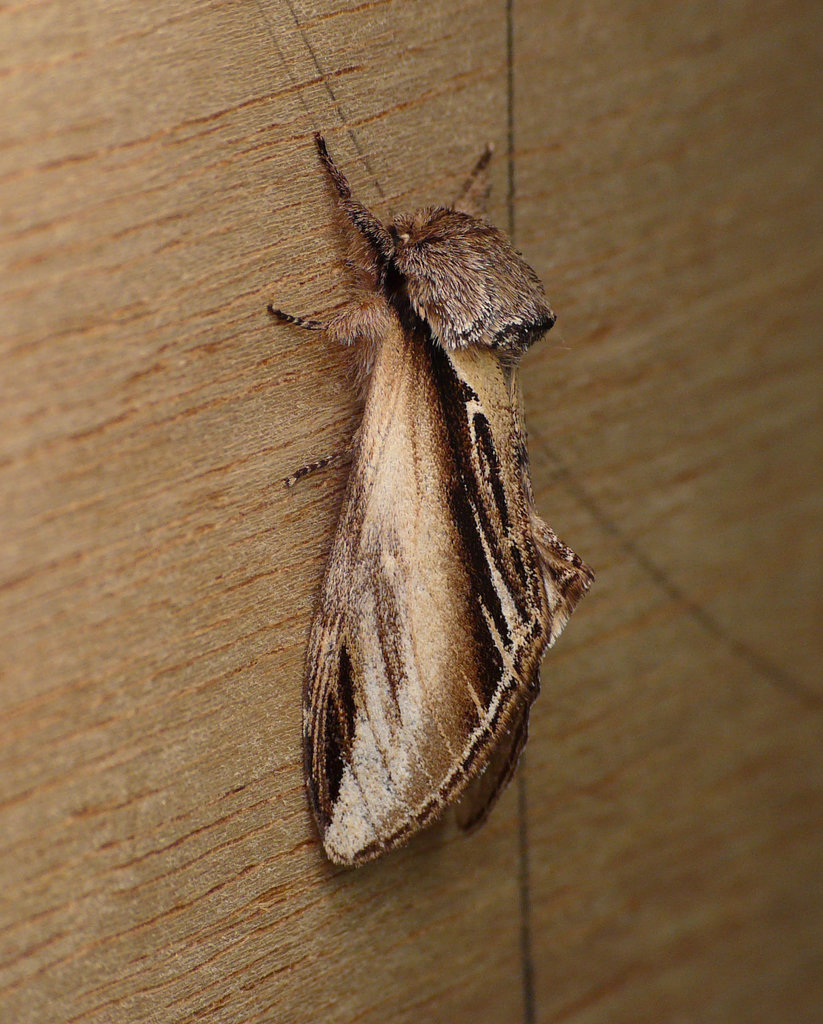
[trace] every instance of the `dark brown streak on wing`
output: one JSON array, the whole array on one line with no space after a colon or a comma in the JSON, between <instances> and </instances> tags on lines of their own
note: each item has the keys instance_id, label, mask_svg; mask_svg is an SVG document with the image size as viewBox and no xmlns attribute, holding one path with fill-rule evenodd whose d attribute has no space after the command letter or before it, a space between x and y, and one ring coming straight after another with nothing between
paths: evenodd
<instances>
[{"instance_id":1,"label":"dark brown streak on wing","mask_svg":"<svg viewBox=\"0 0 823 1024\"><path fill-rule=\"evenodd\" d=\"M395 722L398 726L400 722L399 696L401 687L406 678L399 640L407 626L398 607L396 592L380 567L377 568L375 582L376 615L381 642L379 647L384 666L386 680L396 712Z\"/></svg>"},{"instance_id":2,"label":"dark brown streak on wing","mask_svg":"<svg viewBox=\"0 0 823 1024\"><path fill-rule=\"evenodd\" d=\"M500 466L498 454L492 437L490 425L485 415L475 412L472 418L472 423L475 439L477 452L482 462L482 466L485 470L486 481L491 489L501 524L504 536L497 538L500 545L505 543L510 547L509 539L511 528L510 514L503 485L500 474Z\"/></svg>"},{"instance_id":3,"label":"dark brown streak on wing","mask_svg":"<svg viewBox=\"0 0 823 1024\"><path fill-rule=\"evenodd\" d=\"M512 537L510 512L502 479L500 463L488 419L481 413L475 412L472 418L477 453L485 476L484 482L491 491L502 529L496 531L494 518L484 498L484 491L478 490L478 513L481 519L483 531L488 540L495 565L505 580L522 619L528 620L534 605L537 581L536 576L527 573L516 537ZM506 568L504 552L513 563L514 573Z\"/></svg>"},{"instance_id":4,"label":"dark brown streak on wing","mask_svg":"<svg viewBox=\"0 0 823 1024\"><path fill-rule=\"evenodd\" d=\"M347 647L344 641L340 648L336 686L325 708L325 714L322 726L323 743L322 754L324 762L322 776L326 783L321 793L315 793L312 785L311 793L318 819L324 828L330 819L332 806L337 798L344 768L349 756L354 733L354 700L351 663ZM307 737L306 758L311 761L314 756L313 737ZM312 772L309 778L314 779L316 773Z\"/></svg>"},{"instance_id":5,"label":"dark brown streak on wing","mask_svg":"<svg viewBox=\"0 0 823 1024\"><path fill-rule=\"evenodd\" d=\"M484 505L480 497L470 451L472 440L467 418L466 400L478 400L478 396L457 376L446 354L438 345L430 344L428 348L439 397L442 405L444 432L448 447L440 455L449 460L451 486L448 501L454 523L460 535L471 577L471 583L492 618L505 646L510 646L511 633L498 595L491 579L488 563L471 505L471 497L481 518ZM486 655L478 665L487 708L495 693L502 673L502 660L487 623L478 608L472 624L478 649ZM494 538L492 533L487 539L493 550Z\"/></svg>"},{"instance_id":6,"label":"dark brown streak on wing","mask_svg":"<svg viewBox=\"0 0 823 1024\"><path fill-rule=\"evenodd\" d=\"M484 485L491 490L495 505L489 506L484 488L479 486L476 494L478 514L481 519L482 530L488 541L494 563L506 583L521 618L526 622L532 617L533 609L539 605L539 578L535 572L530 574L526 571L519 545L522 539L512 535L512 522L504 484L501 475L500 461L488 421L483 414L475 412L472 418L478 455L484 475ZM493 513L496 507L502 529L497 530ZM507 568L506 557L511 560L513 566Z\"/></svg>"},{"instance_id":7,"label":"dark brown streak on wing","mask_svg":"<svg viewBox=\"0 0 823 1024\"><path fill-rule=\"evenodd\" d=\"M469 425L467 403L480 401L469 385L458 376L448 356L438 345L432 344L430 350L457 478L450 499L454 518L471 557L474 583L507 647L512 638L489 569L488 562L473 511L477 513L481 529L491 555L522 620L529 623L536 607L541 607L539 574L526 570L518 548L518 538L511 537L511 524L514 518L500 473L500 463L487 418L478 410L471 413L475 429L474 436L480 444L485 479L479 478L471 457L473 438ZM536 552L532 551L531 563L538 565ZM489 503L489 490L494 498ZM499 517L500 527L495 521Z\"/></svg>"}]
</instances>

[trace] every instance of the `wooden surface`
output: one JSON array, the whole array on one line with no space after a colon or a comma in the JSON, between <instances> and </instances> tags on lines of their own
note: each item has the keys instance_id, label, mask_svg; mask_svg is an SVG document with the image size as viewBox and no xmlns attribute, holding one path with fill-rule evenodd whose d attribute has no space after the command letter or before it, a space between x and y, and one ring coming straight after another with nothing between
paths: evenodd
<instances>
[{"instance_id":1,"label":"wooden surface","mask_svg":"<svg viewBox=\"0 0 823 1024\"><path fill-rule=\"evenodd\" d=\"M823 1002L822 416L821 5L812 0L564 5L461 3L43 3L0 10L0 273L2 360L0 379L0 1020L20 1022L243 1021L816 1022ZM538 508L598 572L598 583L545 663L524 772L481 833L464 839L449 820L382 862L354 872L332 870L320 854L304 800L299 744L301 670L308 625L346 476L336 468L287 493L277 484L291 469L343 446L357 420L343 353L267 322L264 303L324 314L346 295L328 201L312 152L311 132L320 127L363 198L384 211L448 198L487 139L497 143L493 215L506 225L510 124L515 239L545 280L561 322L523 367Z\"/></svg>"}]
</instances>

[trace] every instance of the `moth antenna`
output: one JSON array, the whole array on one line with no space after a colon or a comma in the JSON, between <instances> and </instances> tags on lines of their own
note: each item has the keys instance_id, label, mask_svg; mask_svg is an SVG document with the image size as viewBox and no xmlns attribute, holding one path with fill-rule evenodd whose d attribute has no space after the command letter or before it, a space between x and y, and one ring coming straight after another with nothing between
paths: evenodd
<instances>
[{"instance_id":1,"label":"moth antenna","mask_svg":"<svg viewBox=\"0 0 823 1024\"><path fill-rule=\"evenodd\" d=\"M329 153L322 133L318 132L314 136L320 160L339 198L339 206L354 226L368 241L384 263L388 261L394 253L394 243L389 232L378 218L363 204L352 195L351 188L345 175L337 166Z\"/></svg>"},{"instance_id":2,"label":"moth antenna","mask_svg":"<svg viewBox=\"0 0 823 1024\"><path fill-rule=\"evenodd\" d=\"M487 143L481 155L478 159L452 205L454 209L469 213L475 214L484 212L489 190L489 183L486 171L493 153L493 144Z\"/></svg>"},{"instance_id":3,"label":"moth antenna","mask_svg":"<svg viewBox=\"0 0 823 1024\"><path fill-rule=\"evenodd\" d=\"M267 304L267 312L277 321L298 326L307 330L320 331L325 329L325 324L317 320L292 315L274 307L272 304Z\"/></svg>"}]
</instances>

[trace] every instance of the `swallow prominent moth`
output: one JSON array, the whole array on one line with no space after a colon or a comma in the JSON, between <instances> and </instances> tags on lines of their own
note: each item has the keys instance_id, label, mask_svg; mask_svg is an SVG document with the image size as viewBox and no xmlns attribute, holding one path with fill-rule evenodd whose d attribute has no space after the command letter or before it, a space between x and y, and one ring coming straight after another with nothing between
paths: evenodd
<instances>
[{"instance_id":1,"label":"swallow prominent moth","mask_svg":"<svg viewBox=\"0 0 823 1024\"><path fill-rule=\"evenodd\" d=\"M351 472L310 635L304 688L303 729L306 778L311 807L328 857L339 864L358 865L400 845L455 804L460 825L468 829L482 822L512 776L526 739L530 707L538 693L540 664L594 575L534 511L517 368L521 355L556 322L540 281L505 235L482 218L489 150L485 151L453 205L427 208L385 224L358 200L318 134L315 141L350 239L355 292L344 308L325 324L269 309L278 320L324 333L329 340L350 346L364 390L364 415L354 440Z\"/></svg>"}]
</instances>

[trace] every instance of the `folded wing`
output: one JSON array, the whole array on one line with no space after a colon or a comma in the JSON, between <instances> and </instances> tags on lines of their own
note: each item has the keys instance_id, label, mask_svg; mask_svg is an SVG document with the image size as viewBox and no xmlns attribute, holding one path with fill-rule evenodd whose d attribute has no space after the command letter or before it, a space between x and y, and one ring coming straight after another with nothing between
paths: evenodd
<instances>
[{"instance_id":1,"label":"folded wing","mask_svg":"<svg viewBox=\"0 0 823 1024\"><path fill-rule=\"evenodd\" d=\"M311 801L330 860L358 864L404 842L472 786L471 810L463 813L466 826L482 818L511 774L525 736L528 710L537 692L540 659L570 610L564 607L553 631L552 603L559 607L577 585L561 580L565 549L550 531L536 535L536 523L526 478L512 369L487 348L445 352L419 331L402 331L398 323L376 355L347 493L311 634L304 705L304 742Z\"/></svg>"}]
</instances>

